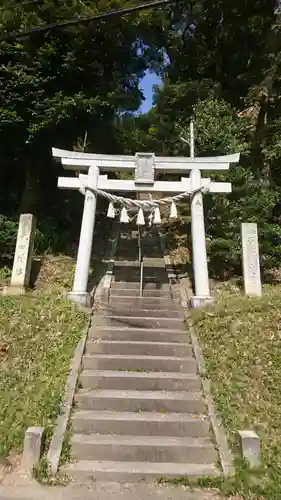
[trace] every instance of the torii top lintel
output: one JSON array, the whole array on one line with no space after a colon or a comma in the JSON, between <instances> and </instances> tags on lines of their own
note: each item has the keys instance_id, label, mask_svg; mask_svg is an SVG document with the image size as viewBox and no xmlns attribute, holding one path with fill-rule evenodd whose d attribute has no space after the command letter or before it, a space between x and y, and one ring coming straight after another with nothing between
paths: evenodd
<instances>
[{"instance_id":1,"label":"torii top lintel","mask_svg":"<svg viewBox=\"0 0 281 500\"><path fill-rule=\"evenodd\" d=\"M82 171L87 172L91 165L95 165L100 168L100 171L107 172L130 171L134 171L136 167L137 156L143 153L137 153L136 156L128 155L108 155L76 152L52 148L52 153L54 158L61 163L64 168L69 170ZM197 168L201 170L228 170L230 163L235 164L239 162L240 157L240 153L228 155L209 157L203 157L192 159L189 157L160 157L150 154L153 158L155 171L169 173L182 173Z\"/></svg>"}]
</instances>

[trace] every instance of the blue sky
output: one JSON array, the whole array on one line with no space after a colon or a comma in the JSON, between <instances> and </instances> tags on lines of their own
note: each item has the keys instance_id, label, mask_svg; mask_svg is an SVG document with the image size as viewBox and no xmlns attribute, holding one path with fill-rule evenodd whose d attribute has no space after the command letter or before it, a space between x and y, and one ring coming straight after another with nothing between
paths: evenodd
<instances>
[{"instance_id":1,"label":"blue sky","mask_svg":"<svg viewBox=\"0 0 281 500\"><path fill-rule=\"evenodd\" d=\"M140 84L140 87L144 94L145 98L139 110L140 113L144 113L148 111L152 106L153 96L152 86L161 82L161 80L158 76L153 73L147 72Z\"/></svg>"}]
</instances>

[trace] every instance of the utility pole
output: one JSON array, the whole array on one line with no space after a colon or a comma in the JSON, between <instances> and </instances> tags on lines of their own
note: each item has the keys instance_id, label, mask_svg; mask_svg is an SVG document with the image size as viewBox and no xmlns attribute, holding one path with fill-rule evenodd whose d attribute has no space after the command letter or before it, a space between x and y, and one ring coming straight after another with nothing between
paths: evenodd
<instances>
[{"instance_id":1,"label":"utility pole","mask_svg":"<svg viewBox=\"0 0 281 500\"><path fill-rule=\"evenodd\" d=\"M185 143L189 145L190 154L190 158L193 159L194 159L195 155L195 146L194 129L195 115L192 111L192 114L190 118L190 122L189 126L190 130L190 135L189 140L184 138L185 137L180 137L180 140Z\"/></svg>"},{"instance_id":2,"label":"utility pole","mask_svg":"<svg viewBox=\"0 0 281 500\"><path fill-rule=\"evenodd\" d=\"M195 117L193 112L190 119L190 158L193 159L194 159L195 139L194 141L194 125Z\"/></svg>"}]
</instances>

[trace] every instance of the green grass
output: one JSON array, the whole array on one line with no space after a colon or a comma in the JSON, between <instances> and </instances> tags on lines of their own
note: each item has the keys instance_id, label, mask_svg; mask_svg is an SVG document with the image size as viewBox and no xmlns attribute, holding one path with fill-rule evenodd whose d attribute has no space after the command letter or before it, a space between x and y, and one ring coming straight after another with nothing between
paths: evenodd
<instances>
[{"instance_id":1,"label":"green grass","mask_svg":"<svg viewBox=\"0 0 281 500\"><path fill-rule=\"evenodd\" d=\"M205 480L205 483L218 487L224 495L239 494L242 499L254 499L281 500L281 285L265 287L263 298L250 298L242 297L235 287L231 289L222 287L217 293L217 301L215 305L191 312L193 327L199 338L206 364L207 374L210 380L217 411L223 422L232 448L237 457L238 451L236 432L241 429L255 429L261 439L262 449L262 467L252 473L240 462L237 468L236 477L224 480Z\"/></svg>"},{"instance_id":2,"label":"green grass","mask_svg":"<svg viewBox=\"0 0 281 500\"><path fill-rule=\"evenodd\" d=\"M0 435L0 457L8 457L11 452L21 452L25 430L29 426L37 425L46 427L48 436L58 413L69 368L69 363L81 335L81 331L87 322L87 316L81 312L71 303L64 300L62 296L63 292L71 286L74 265L71 259L63 257L54 258L49 256L43 262L34 292L27 296L17 297L0 297Z\"/></svg>"}]
</instances>

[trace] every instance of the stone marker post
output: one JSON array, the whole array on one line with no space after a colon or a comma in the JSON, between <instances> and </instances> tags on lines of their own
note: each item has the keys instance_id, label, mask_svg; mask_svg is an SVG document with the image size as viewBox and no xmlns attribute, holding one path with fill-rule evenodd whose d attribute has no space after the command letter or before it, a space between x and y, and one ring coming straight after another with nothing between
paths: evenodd
<instances>
[{"instance_id":1,"label":"stone marker post","mask_svg":"<svg viewBox=\"0 0 281 500\"><path fill-rule=\"evenodd\" d=\"M252 430L242 430L237 432L240 440L240 446L243 458L249 462L250 467L258 467L261 461L260 450L260 439L256 432Z\"/></svg>"},{"instance_id":2,"label":"stone marker post","mask_svg":"<svg viewBox=\"0 0 281 500\"><path fill-rule=\"evenodd\" d=\"M30 278L34 245L35 232L36 226L36 218L31 214L22 214L20 218L14 259L11 282L10 286L7 291L10 292L20 293L25 291L25 288L29 286L30 282Z\"/></svg>"},{"instance_id":3,"label":"stone marker post","mask_svg":"<svg viewBox=\"0 0 281 500\"><path fill-rule=\"evenodd\" d=\"M258 240L257 223L242 223L241 226L242 244L243 264L243 268L244 286L245 294L251 296L262 296L262 290L260 272L259 249Z\"/></svg>"},{"instance_id":4,"label":"stone marker post","mask_svg":"<svg viewBox=\"0 0 281 500\"><path fill-rule=\"evenodd\" d=\"M23 451L21 459L21 468L28 472L32 473L34 468L38 463L40 459L42 450L42 444L44 429L43 427L29 427L26 431L25 435Z\"/></svg>"}]
</instances>

